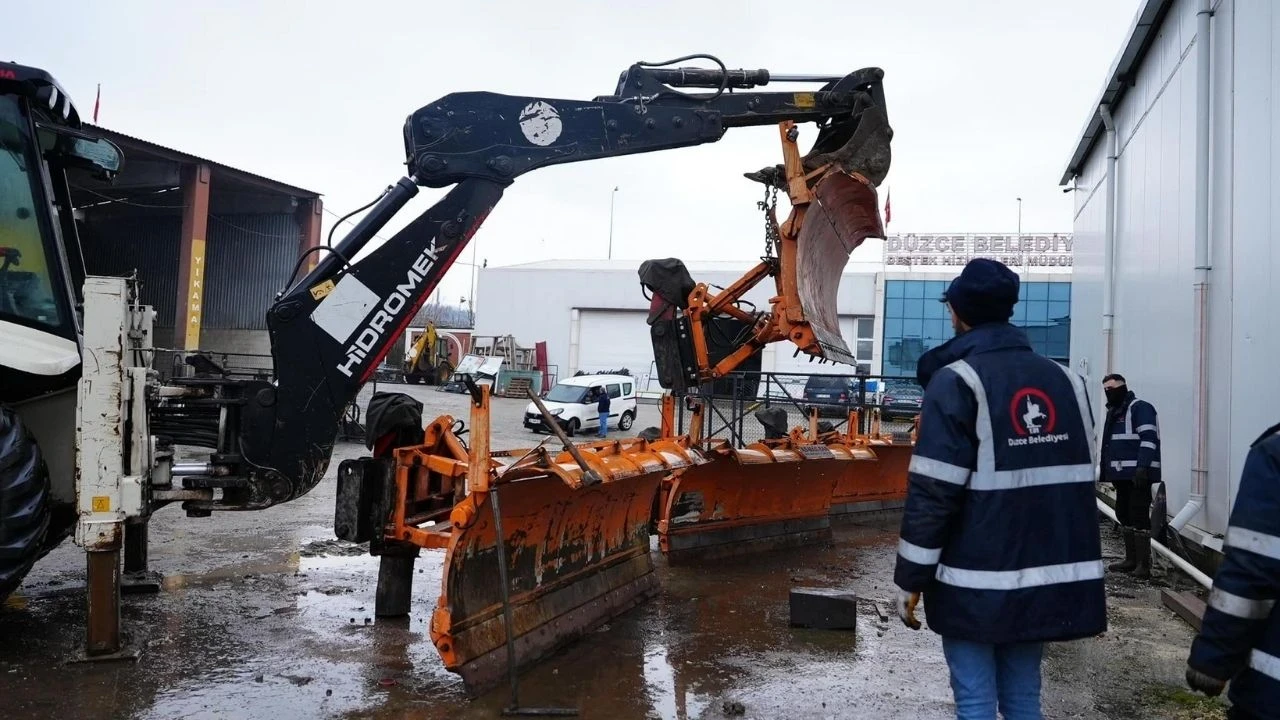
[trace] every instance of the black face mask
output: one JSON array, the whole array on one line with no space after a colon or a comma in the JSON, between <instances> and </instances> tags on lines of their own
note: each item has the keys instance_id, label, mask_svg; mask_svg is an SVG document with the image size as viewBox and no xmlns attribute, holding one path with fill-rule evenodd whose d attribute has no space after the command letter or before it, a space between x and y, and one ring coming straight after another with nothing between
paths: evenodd
<instances>
[{"instance_id":1,"label":"black face mask","mask_svg":"<svg viewBox=\"0 0 1280 720\"><path fill-rule=\"evenodd\" d=\"M1120 385L1113 388L1104 389L1108 405L1113 407L1121 405L1127 397L1128 393L1127 385Z\"/></svg>"}]
</instances>

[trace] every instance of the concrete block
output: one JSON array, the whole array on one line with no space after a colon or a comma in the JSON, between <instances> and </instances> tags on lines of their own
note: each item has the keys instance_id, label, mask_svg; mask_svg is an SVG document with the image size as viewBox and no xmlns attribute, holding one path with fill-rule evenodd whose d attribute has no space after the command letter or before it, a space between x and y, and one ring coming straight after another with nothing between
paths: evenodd
<instances>
[{"instance_id":1,"label":"concrete block","mask_svg":"<svg viewBox=\"0 0 1280 720\"><path fill-rule=\"evenodd\" d=\"M823 588L797 587L790 590L789 601L791 626L817 629L842 630L856 630L857 602L856 595L851 592Z\"/></svg>"}]
</instances>

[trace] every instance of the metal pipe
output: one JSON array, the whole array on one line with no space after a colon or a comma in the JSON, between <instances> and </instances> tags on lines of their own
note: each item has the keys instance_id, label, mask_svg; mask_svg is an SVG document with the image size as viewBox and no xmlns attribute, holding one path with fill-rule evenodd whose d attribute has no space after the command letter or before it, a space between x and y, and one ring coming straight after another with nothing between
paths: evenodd
<instances>
[{"instance_id":1,"label":"metal pipe","mask_svg":"<svg viewBox=\"0 0 1280 720\"><path fill-rule=\"evenodd\" d=\"M842 79L844 75L804 74L769 74L769 82L832 82Z\"/></svg>"},{"instance_id":2,"label":"metal pipe","mask_svg":"<svg viewBox=\"0 0 1280 720\"><path fill-rule=\"evenodd\" d=\"M1154 539L1150 539L1150 544L1152 548L1201 585L1207 589L1212 588L1212 578L1173 552L1168 548ZM1099 498L1096 502L1100 511L1114 522L1119 522L1112 508Z\"/></svg>"},{"instance_id":3,"label":"metal pipe","mask_svg":"<svg viewBox=\"0 0 1280 720\"><path fill-rule=\"evenodd\" d=\"M212 475L216 472L215 468L211 463L205 462L187 462L183 463L173 463L170 470L170 475L174 477Z\"/></svg>"},{"instance_id":4,"label":"metal pipe","mask_svg":"<svg viewBox=\"0 0 1280 720\"><path fill-rule=\"evenodd\" d=\"M1107 164L1106 168L1104 252L1103 289L1103 315L1102 320L1104 340L1104 373L1109 374L1114 372L1114 322L1116 221L1116 172L1118 152L1118 145L1116 129L1109 105L1103 104L1100 108L1100 114L1106 129L1107 141Z\"/></svg>"},{"instance_id":5,"label":"metal pipe","mask_svg":"<svg viewBox=\"0 0 1280 720\"><path fill-rule=\"evenodd\" d=\"M1203 0L1197 15L1196 51L1197 55L1196 92L1196 109L1194 250L1195 276L1193 288L1194 298L1194 370L1193 401L1195 420L1192 467L1192 484L1187 503L1174 517L1169 526L1179 532L1203 507L1207 491L1209 416L1209 327L1210 319L1209 296L1210 271L1209 224L1210 96L1210 22L1212 14L1211 0Z\"/></svg>"}]
</instances>

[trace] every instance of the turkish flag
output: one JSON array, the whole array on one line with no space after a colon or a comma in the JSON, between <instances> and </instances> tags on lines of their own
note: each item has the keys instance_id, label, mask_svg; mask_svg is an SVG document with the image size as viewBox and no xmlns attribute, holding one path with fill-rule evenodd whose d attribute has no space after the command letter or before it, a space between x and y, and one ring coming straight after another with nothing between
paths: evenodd
<instances>
[{"instance_id":1,"label":"turkish flag","mask_svg":"<svg viewBox=\"0 0 1280 720\"><path fill-rule=\"evenodd\" d=\"M886 191L886 202L884 212L884 222L886 226L890 223L891 216L890 197L891 191Z\"/></svg>"}]
</instances>

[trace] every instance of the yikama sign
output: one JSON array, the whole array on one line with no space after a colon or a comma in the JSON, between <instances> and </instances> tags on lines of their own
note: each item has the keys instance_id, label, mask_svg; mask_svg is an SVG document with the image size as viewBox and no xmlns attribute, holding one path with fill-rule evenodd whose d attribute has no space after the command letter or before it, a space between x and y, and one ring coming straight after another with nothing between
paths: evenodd
<instances>
[{"instance_id":1,"label":"yikama sign","mask_svg":"<svg viewBox=\"0 0 1280 720\"><path fill-rule=\"evenodd\" d=\"M1068 268L1072 266L1072 234L1038 235L999 235L909 234L889 236L883 244L884 265L888 266L961 267L974 258L985 258L997 260L1013 268Z\"/></svg>"}]
</instances>

